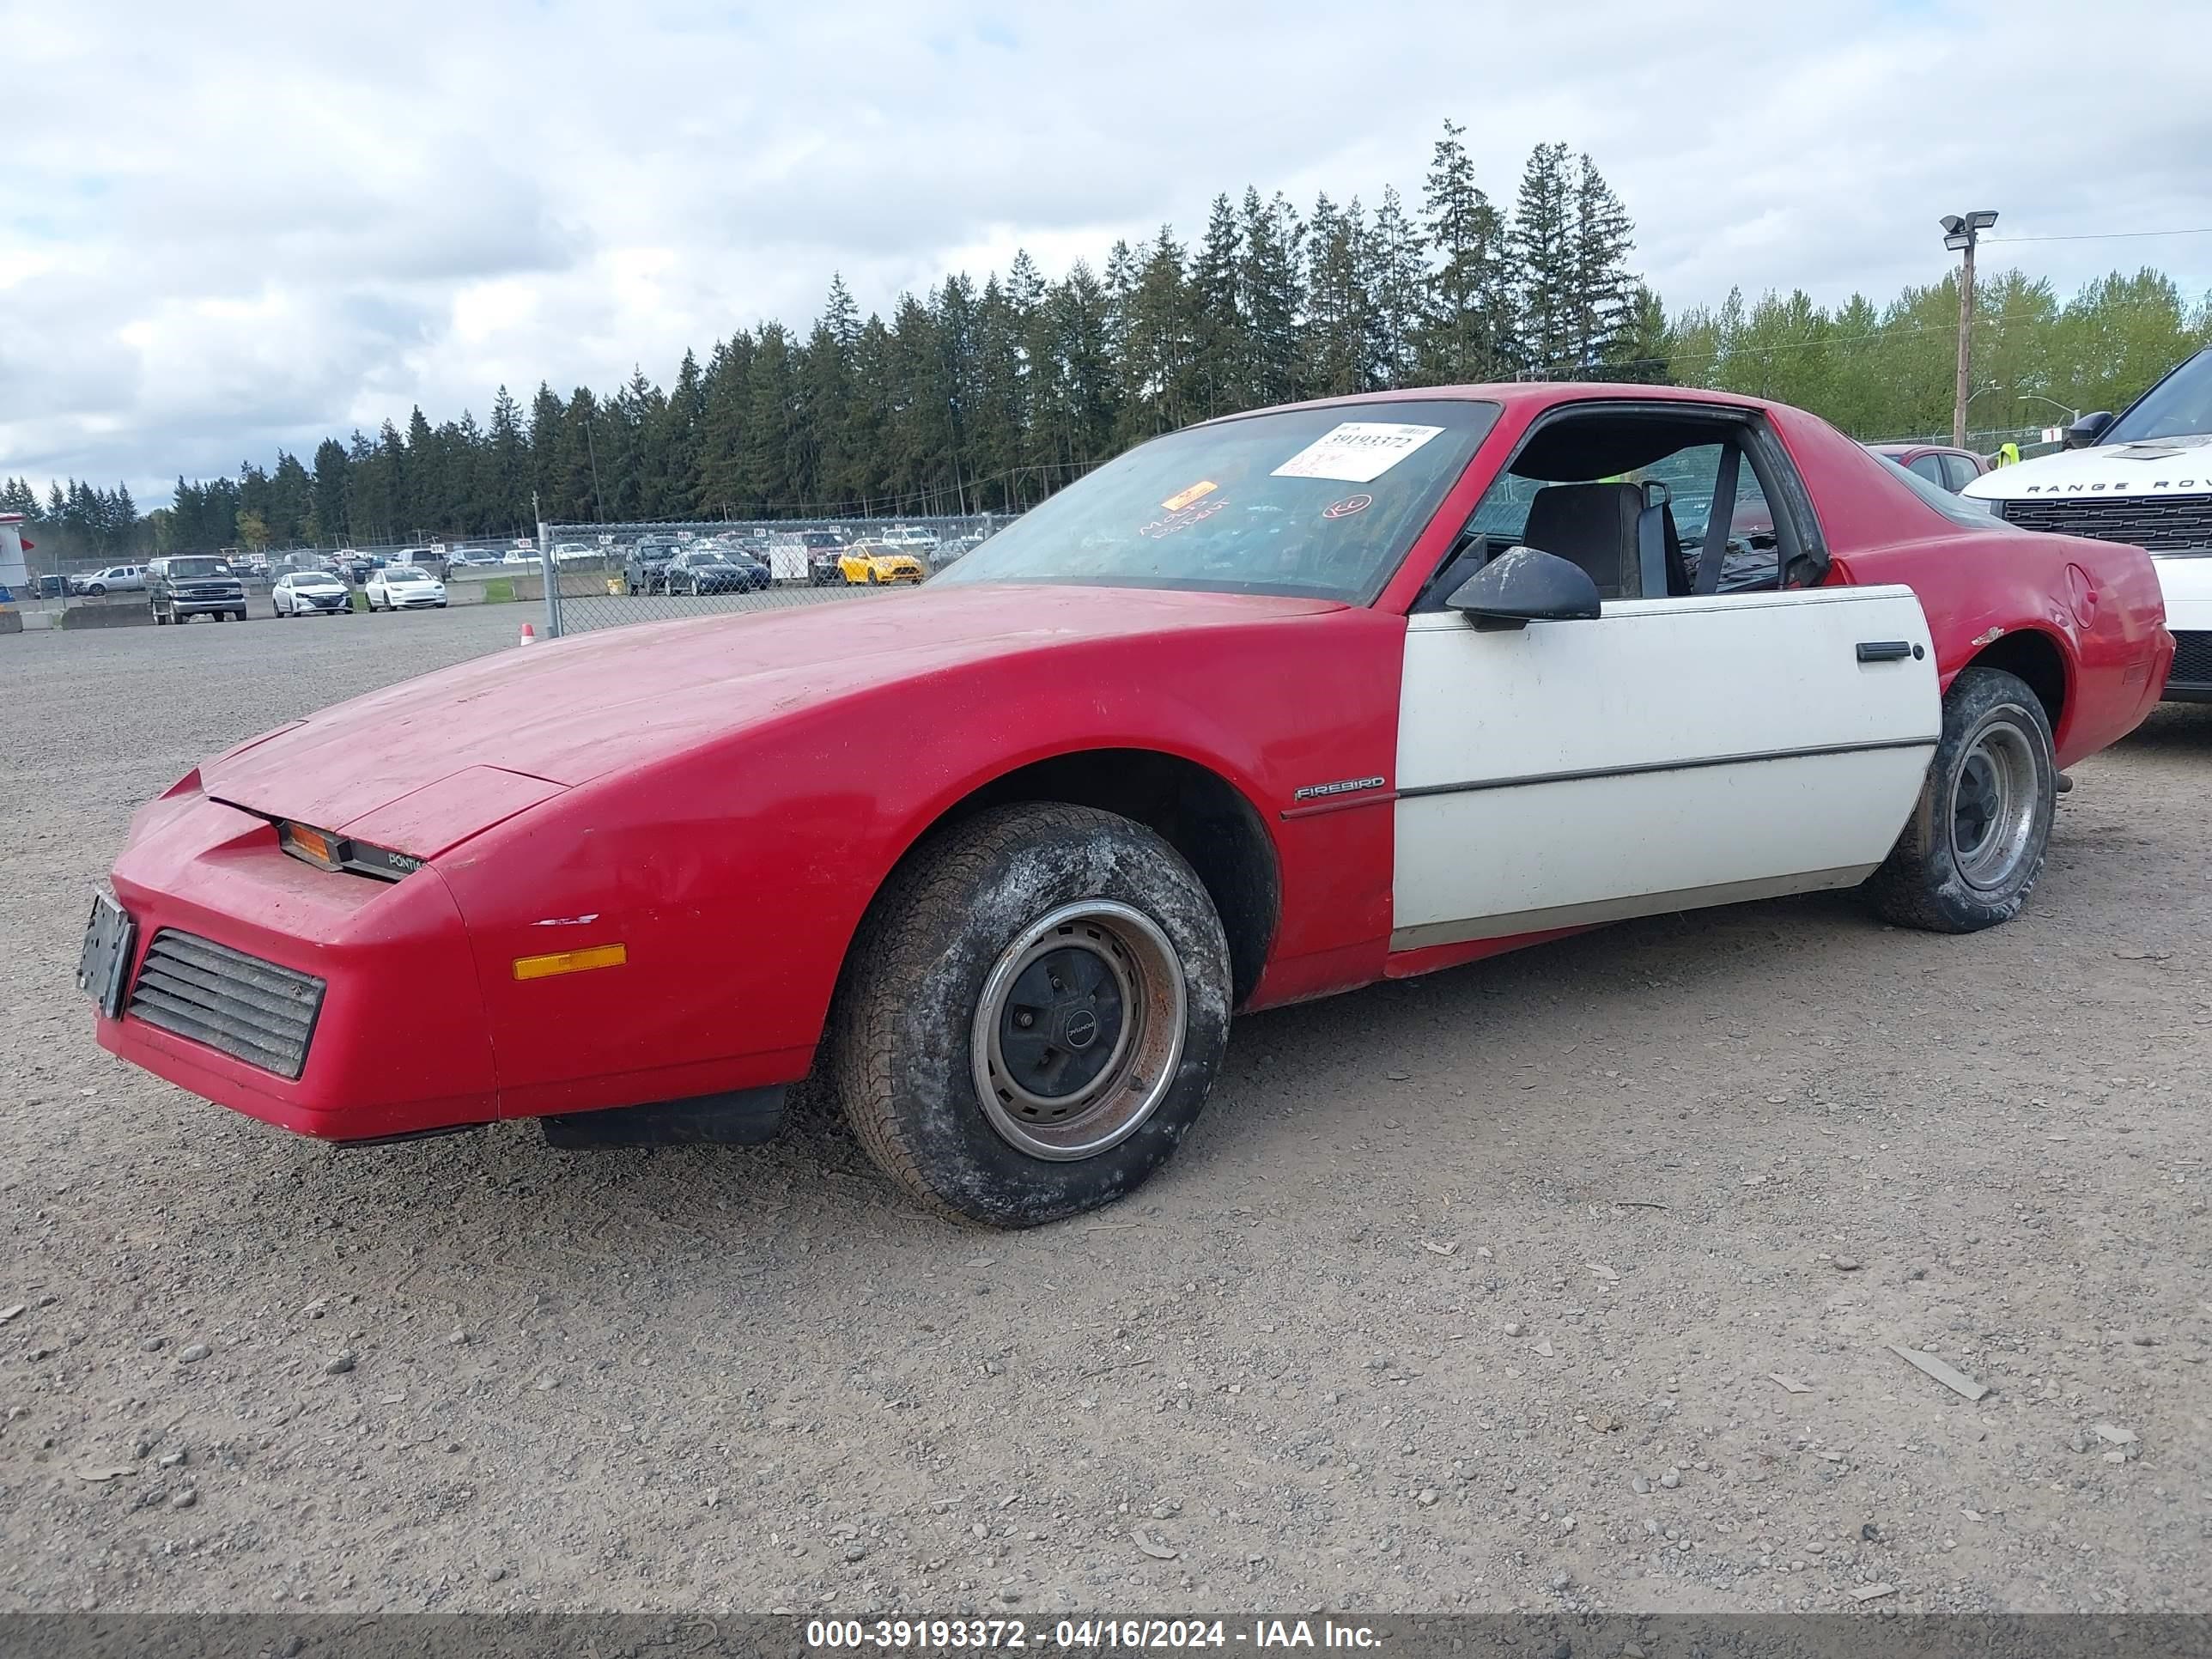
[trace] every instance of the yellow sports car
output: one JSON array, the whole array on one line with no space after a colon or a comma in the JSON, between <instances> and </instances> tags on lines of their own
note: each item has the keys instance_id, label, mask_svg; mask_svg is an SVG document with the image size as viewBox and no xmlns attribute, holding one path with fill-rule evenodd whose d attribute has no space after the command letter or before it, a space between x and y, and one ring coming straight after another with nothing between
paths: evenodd
<instances>
[{"instance_id":1,"label":"yellow sports car","mask_svg":"<svg viewBox=\"0 0 2212 1659\"><path fill-rule=\"evenodd\" d=\"M922 582L929 574L921 562L912 555L864 541L846 547L840 555L839 568L848 585L869 585Z\"/></svg>"}]
</instances>

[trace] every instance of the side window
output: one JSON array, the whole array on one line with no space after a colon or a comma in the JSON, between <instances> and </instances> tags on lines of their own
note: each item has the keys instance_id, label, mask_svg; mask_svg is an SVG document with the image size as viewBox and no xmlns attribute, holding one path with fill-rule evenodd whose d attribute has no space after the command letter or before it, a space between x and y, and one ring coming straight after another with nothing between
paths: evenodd
<instances>
[{"instance_id":1,"label":"side window","mask_svg":"<svg viewBox=\"0 0 2212 1659\"><path fill-rule=\"evenodd\" d=\"M1980 473L1972 460L1965 456L1954 454L1945 457L1948 488L1954 493L1961 490Z\"/></svg>"},{"instance_id":2,"label":"side window","mask_svg":"<svg viewBox=\"0 0 2212 1659\"><path fill-rule=\"evenodd\" d=\"M1910 462L1908 469L1937 485L1948 488L1944 470L1944 458L1936 454L1922 454Z\"/></svg>"},{"instance_id":3,"label":"side window","mask_svg":"<svg viewBox=\"0 0 2212 1659\"><path fill-rule=\"evenodd\" d=\"M1720 594L1775 587L1782 562L1776 514L1762 488L1759 469L1777 463L1738 423L1694 415L1598 408L1541 424L1477 504L1452 559L1425 591L1420 608L1433 608L1472 571L1471 561L1519 544L1570 560L1590 574L1602 600L1688 596L1693 591L1725 456L1735 451L1735 491L1722 510Z\"/></svg>"}]
</instances>

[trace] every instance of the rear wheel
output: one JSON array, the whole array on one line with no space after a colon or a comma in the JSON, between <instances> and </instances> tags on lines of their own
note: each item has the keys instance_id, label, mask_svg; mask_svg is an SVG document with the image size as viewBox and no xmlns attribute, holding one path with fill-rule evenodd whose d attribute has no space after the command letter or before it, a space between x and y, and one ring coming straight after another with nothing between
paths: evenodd
<instances>
[{"instance_id":1,"label":"rear wheel","mask_svg":"<svg viewBox=\"0 0 2212 1659\"><path fill-rule=\"evenodd\" d=\"M2039 699L2018 677L1996 669L1969 668L1960 672L1945 699L1943 728L1920 800L1893 850L1865 886L1876 911L1893 923L1941 932L1965 933L2008 921L2021 909L2045 864L2055 811L2057 775L2049 722Z\"/></svg>"},{"instance_id":2,"label":"rear wheel","mask_svg":"<svg viewBox=\"0 0 2212 1659\"><path fill-rule=\"evenodd\" d=\"M1029 803L988 811L934 834L892 878L853 945L829 1058L836 1091L863 1146L890 1177L943 1215L1003 1227L1035 1225L1097 1207L1131 1192L1170 1157L1199 1115L1225 1051L1231 996L1226 942L1212 901L1188 864L1153 831L1109 812L1061 804Z\"/></svg>"}]
</instances>

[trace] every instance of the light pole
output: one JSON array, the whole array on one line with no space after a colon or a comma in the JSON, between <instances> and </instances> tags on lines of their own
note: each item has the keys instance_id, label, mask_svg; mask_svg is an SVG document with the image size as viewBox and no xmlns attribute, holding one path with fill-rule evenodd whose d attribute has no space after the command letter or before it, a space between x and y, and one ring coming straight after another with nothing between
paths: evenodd
<instances>
[{"instance_id":1,"label":"light pole","mask_svg":"<svg viewBox=\"0 0 2212 1659\"><path fill-rule=\"evenodd\" d=\"M2081 418L2080 411L2053 399L2040 395L2015 391L2014 394L2016 398L2043 402L2067 415L2069 426L2079 422Z\"/></svg>"},{"instance_id":2,"label":"light pole","mask_svg":"<svg viewBox=\"0 0 2212 1659\"><path fill-rule=\"evenodd\" d=\"M1960 287L1960 305L1952 440L1953 447L1964 448L1971 350L1970 338L1973 307L1974 260L1978 233L1994 225L1999 216L1996 210L1974 210L1965 216L1944 216L1941 221L1946 248L1962 252L1963 257Z\"/></svg>"}]
</instances>

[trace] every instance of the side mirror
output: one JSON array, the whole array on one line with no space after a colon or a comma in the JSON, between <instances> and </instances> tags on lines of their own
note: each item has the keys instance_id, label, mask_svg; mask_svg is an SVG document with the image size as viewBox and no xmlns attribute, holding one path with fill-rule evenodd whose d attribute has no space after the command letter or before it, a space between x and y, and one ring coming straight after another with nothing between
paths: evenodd
<instances>
[{"instance_id":1,"label":"side mirror","mask_svg":"<svg viewBox=\"0 0 2212 1659\"><path fill-rule=\"evenodd\" d=\"M1517 544L1504 550L1458 586L1445 600L1447 606L1462 612L1480 629L1518 629L1533 621L1595 620L1601 616L1601 599L1594 580L1583 568L1562 557Z\"/></svg>"},{"instance_id":2,"label":"side mirror","mask_svg":"<svg viewBox=\"0 0 2212 1659\"><path fill-rule=\"evenodd\" d=\"M2115 418L2111 411L2097 411L2083 415L2076 422L2064 429L2063 447L2069 450L2093 447Z\"/></svg>"}]
</instances>

